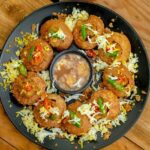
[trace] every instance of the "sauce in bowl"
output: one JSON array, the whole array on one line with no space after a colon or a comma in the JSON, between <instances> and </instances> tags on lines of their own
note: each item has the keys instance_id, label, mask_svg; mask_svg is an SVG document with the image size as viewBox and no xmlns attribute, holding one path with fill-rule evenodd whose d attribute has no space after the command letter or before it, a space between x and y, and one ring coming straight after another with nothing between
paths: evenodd
<instances>
[{"instance_id":1,"label":"sauce in bowl","mask_svg":"<svg viewBox=\"0 0 150 150\"><path fill-rule=\"evenodd\" d=\"M53 70L53 77L56 84L62 89L66 91L75 91L79 90L86 85L89 80L90 76L90 68L89 64L85 58L78 54L72 53L67 53L69 54L62 55L55 63Z\"/></svg>"}]
</instances>

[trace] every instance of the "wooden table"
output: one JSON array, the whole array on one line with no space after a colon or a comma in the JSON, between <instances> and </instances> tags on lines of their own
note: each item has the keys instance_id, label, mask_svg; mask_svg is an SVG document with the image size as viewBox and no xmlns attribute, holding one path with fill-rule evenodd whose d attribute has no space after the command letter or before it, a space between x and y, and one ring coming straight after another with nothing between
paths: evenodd
<instances>
[{"instance_id":1,"label":"wooden table","mask_svg":"<svg viewBox=\"0 0 150 150\"><path fill-rule=\"evenodd\" d=\"M142 39L147 50L150 59L150 26L149 28L150 22L150 0L88 0L94 2L95 2L110 8L117 12L127 20L131 24L132 24ZM15 26L26 16L35 10L43 6L51 3L50 0L0 0L0 49L3 45L8 36ZM150 102L149 100L142 115L136 124L127 134L117 141L108 147L104 148L104 150L131 150L150 149L150 121L149 117L150 113ZM8 118L2 107L0 103L0 150L13 150L17 149L22 150L37 150L44 149L39 146L31 142L17 131Z\"/></svg>"}]
</instances>

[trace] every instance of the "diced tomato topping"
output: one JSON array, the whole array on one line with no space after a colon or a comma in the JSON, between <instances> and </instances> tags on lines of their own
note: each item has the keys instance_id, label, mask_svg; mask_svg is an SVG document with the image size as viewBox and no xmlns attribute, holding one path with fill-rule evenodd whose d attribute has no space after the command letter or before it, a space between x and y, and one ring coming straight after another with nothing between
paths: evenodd
<instances>
[{"instance_id":1,"label":"diced tomato topping","mask_svg":"<svg viewBox=\"0 0 150 150\"><path fill-rule=\"evenodd\" d=\"M51 107L51 103L48 98L45 98L44 101L44 106L48 111Z\"/></svg>"},{"instance_id":2,"label":"diced tomato topping","mask_svg":"<svg viewBox=\"0 0 150 150\"><path fill-rule=\"evenodd\" d=\"M43 59L42 53L40 52L38 52L33 56L35 63L40 63Z\"/></svg>"},{"instance_id":3,"label":"diced tomato topping","mask_svg":"<svg viewBox=\"0 0 150 150\"><path fill-rule=\"evenodd\" d=\"M95 112L99 112L100 111L98 106L95 107Z\"/></svg>"},{"instance_id":4,"label":"diced tomato topping","mask_svg":"<svg viewBox=\"0 0 150 150\"><path fill-rule=\"evenodd\" d=\"M43 60L43 52L39 51L38 52L36 51L33 55L33 59L31 63L34 65L36 65L40 64Z\"/></svg>"},{"instance_id":5,"label":"diced tomato topping","mask_svg":"<svg viewBox=\"0 0 150 150\"><path fill-rule=\"evenodd\" d=\"M120 83L125 84L127 83L127 79L126 76L119 76L117 81Z\"/></svg>"},{"instance_id":6,"label":"diced tomato topping","mask_svg":"<svg viewBox=\"0 0 150 150\"><path fill-rule=\"evenodd\" d=\"M106 47L106 52L109 52L110 51L110 48L108 47ZM111 49L114 50L116 48L112 47Z\"/></svg>"},{"instance_id":7,"label":"diced tomato topping","mask_svg":"<svg viewBox=\"0 0 150 150\"><path fill-rule=\"evenodd\" d=\"M31 64L36 65L40 64L43 60L43 47L41 45L37 45L34 52L33 53L32 59L33 58L31 62Z\"/></svg>"},{"instance_id":8,"label":"diced tomato topping","mask_svg":"<svg viewBox=\"0 0 150 150\"><path fill-rule=\"evenodd\" d=\"M106 51L107 53L110 49L108 46L106 49Z\"/></svg>"},{"instance_id":9,"label":"diced tomato topping","mask_svg":"<svg viewBox=\"0 0 150 150\"><path fill-rule=\"evenodd\" d=\"M94 107L95 112L99 112L99 107L93 104L92 106Z\"/></svg>"},{"instance_id":10,"label":"diced tomato topping","mask_svg":"<svg viewBox=\"0 0 150 150\"><path fill-rule=\"evenodd\" d=\"M91 50L87 50L86 52L89 57L96 57L96 52L94 50L90 49Z\"/></svg>"},{"instance_id":11,"label":"diced tomato topping","mask_svg":"<svg viewBox=\"0 0 150 150\"><path fill-rule=\"evenodd\" d=\"M36 51L38 51L42 52L43 51L43 47L41 45L37 45L36 47Z\"/></svg>"}]
</instances>

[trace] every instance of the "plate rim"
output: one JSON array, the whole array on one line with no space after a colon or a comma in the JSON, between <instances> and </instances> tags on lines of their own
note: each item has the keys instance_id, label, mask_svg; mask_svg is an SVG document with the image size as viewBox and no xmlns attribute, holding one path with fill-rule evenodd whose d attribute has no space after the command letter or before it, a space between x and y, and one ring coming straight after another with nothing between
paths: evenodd
<instances>
[{"instance_id":1,"label":"plate rim","mask_svg":"<svg viewBox=\"0 0 150 150\"><path fill-rule=\"evenodd\" d=\"M34 14L39 11L51 6L65 4L70 3L79 4L81 3L87 5L87 4L94 5L109 11L117 16L127 24L132 30L138 38L138 39L140 42L143 50L145 54L147 64L149 65L150 63L148 55L148 52L145 47L142 40L133 26L125 19L119 14L117 13L113 10L105 6L101 5L97 3L89 2L81 2L73 1L71 2L60 2L49 4L37 9L30 13L21 20L20 21L12 30L4 43L3 47L2 48L2 53L0 57L0 64L3 57L5 47L9 39L13 33L18 27L21 23L25 21ZM122 137L131 129L142 115L143 112L149 97L150 93L150 79L149 77L148 88L148 92L144 101L142 109L139 115L131 122L129 127L122 133L120 133L118 137L113 139L109 142L108 142L102 147L100 148L103 148L109 145L110 145L121 138ZM36 144L45 148L48 148L45 145L35 141L30 137L21 131L13 122L8 112L4 106L3 101L0 97L0 100L2 104L2 106L7 115L7 116L15 128L24 136L32 142ZM148 73L150 76L150 65L148 68ZM0 96L1 98L1 93Z\"/></svg>"}]
</instances>

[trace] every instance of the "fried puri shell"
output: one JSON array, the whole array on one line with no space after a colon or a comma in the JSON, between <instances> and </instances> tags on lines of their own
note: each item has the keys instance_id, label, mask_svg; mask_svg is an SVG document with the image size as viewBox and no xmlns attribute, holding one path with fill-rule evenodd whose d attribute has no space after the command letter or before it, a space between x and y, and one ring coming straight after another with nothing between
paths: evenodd
<instances>
[{"instance_id":1,"label":"fried puri shell","mask_svg":"<svg viewBox=\"0 0 150 150\"><path fill-rule=\"evenodd\" d=\"M76 101L76 102L69 105L68 108L70 110L76 113L76 114L81 120L81 126L79 128L69 122L68 122L70 118L70 117L64 119L62 123L62 125L67 132L73 134L78 135L76 136L80 136L88 132L91 126L89 119L86 115L81 115L78 111L77 113L77 108L82 104L78 101Z\"/></svg>"},{"instance_id":2,"label":"fried puri shell","mask_svg":"<svg viewBox=\"0 0 150 150\"><path fill-rule=\"evenodd\" d=\"M92 41L94 42L92 43L88 43L90 42L86 39L87 40L83 40L82 34L81 32L81 28L83 24L91 24L93 29L97 31L99 33L97 34L102 34L104 29L104 24L102 20L98 17L94 15L90 15L89 19L85 21L82 21L80 20L77 22L75 27L73 33L74 40L77 46L82 49L89 50L87 49L92 49L96 47L96 43L94 41L96 40L96 36L95 35L94 36L92 32L88 30L87 32L87 36L90 36Z\"/></svg>"},{"instance_id":3,"label":"fried puri shell","mask_svg":"<svg viewBox=\"0 0 150 150\"><path fill-rule=\"evenodd\" d=\"M113 34L109 39L108 37L108 42L112 43L116 43L116 46L119 50L118 56L116 58L105 55L107 54L101 49L99 49L99 56L101 60L109 64L111 64L115 59L119 60L117 61L126 62L128 59L131 52L131 46L130 42L127 37L127 36L121 33L115 32L113 32Z\"/></svg>"},{"instance_id":4,"label":"fried puri shell","mask_svg":"<svg viewBox=\"0 0 150 150\"><path fill-rule=\"evenodd\" d=\"M103 99L103 103L108 102L110 105L110 107L106 115L100 116L101 117L107 117L109 119L113 119L117 117L120 112L120 106L119 101L117 97L112 91L104 89L101 89L93 93L91 97L90 102L91 102L95 101L93 100L98 101L99 98L102 98Z\"/></svg>"},{"instance_id":5,"label":"fried puri shell","mask_svg":"<svg viewBox=\"0 0 150 150\"><path fill-rule=\"evenodd\" d=\"M41 117L40 112L40 108L44 106L42 105L44 104L40 103L36 106L34 108L34 116L37 123L42 127L47 128L60 127L61 123L61 119L63 114L66 109L66 104L63 98L60 96L56 94L48 94L47 97L49 100L50 101L54 104L53 105L52 107L58 107L59 111L59 115L56 116L56 119L52 120L51 119L47 119L47 121Z\"/></svg>"},{"instance_id":6,"label":"fried puri shell","mask_svg":"<svg viewBox=\"0 0 150 150\"><path fill-rule=\"evenodd\" d=\"M21 75L18 76L15 80L12 86L12 91L13 95L20 104L25 105L31 105L38 101L41 96L44 92L46 87L46 84L44 80L35 73L33 72L28 72L27 77L25 77ZM25 88L24 90L25 86L29 86L26 88L28 88L26 92ZM32 89L29 89L30 88Z\"/></svg>"},{"instance_id":7,"label":"fried puri shell","mask_svg":"<svg viewBox=\"0 0 150 150\"><path fill-rule=\"evenodd\" d=\"M116 67L111 68L107 68L104 70L103 77L103 85L110 90L116 95L119 97L127 97L128 95L128 91L130 94L130 92L134 86L135 82L134 84L134 78L131 72L129 72L127 68L125 66L121 65ZM123 91L120 91L115 88L115 87L108 83L108 80L109 76L117 76L115 77L124 76L126 79L127 85L125 85L125 87Z\"/></svg>"},{"instance_id":8,"label":"fried puri shell","mask_svg":"<svg viewBox=\"0 0 150 150\"><path fill-rule=\"evenodd\" d=\"M49 42L50 45L55 48L59 51L61 51L69 48L72 43L73 39L73 38L72 34L70 30L64 22L63 20L59 19L53 19L46 21L42 26L40 30L41 37L48 42ZM65 36L65 39L62 39L50 37L48 35L50 30L57 31L59 31L57 30L61 29Z\"/></svg>"},{"instance_id":9,"label":"fried puri shell","mask_svg":"<svg viewBox=\"0 0 150 150\"><path fill-rule=\"evenodd\" d=\"M37 39L33 41L26 46L21 50L20 56L21 60L23 60L24 65L26 66L27 70L32 71L38 72L44 70L48 68L53 58L53 51L51 47L48 43L41 39ZM43 51L42 49L42 58L41 62L34 62L33 57L32 60L29 60L28 58L30 54L31 48L34 47L36 48L38 46L42 47ZM35 50L34 50L33 54L35 51L37 50Z\"/></svg>"}]
</instances>

